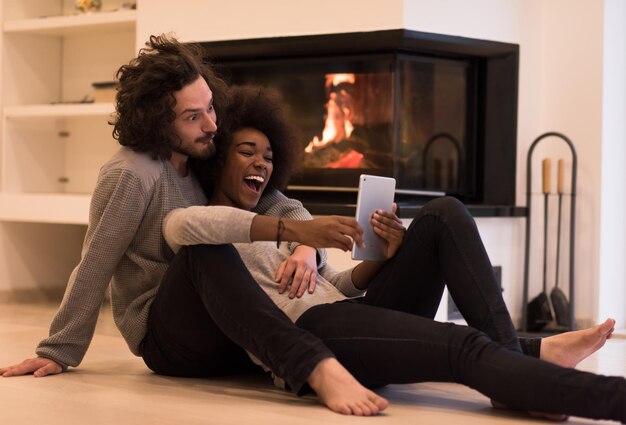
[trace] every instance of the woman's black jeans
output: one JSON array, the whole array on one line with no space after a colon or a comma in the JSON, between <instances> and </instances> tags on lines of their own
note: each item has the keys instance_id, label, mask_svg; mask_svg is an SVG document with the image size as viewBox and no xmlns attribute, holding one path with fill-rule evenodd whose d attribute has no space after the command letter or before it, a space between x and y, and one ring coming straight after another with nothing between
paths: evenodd
<instances>
[{"instance_id":1,"label":"woman's black jeans","mask_svg":"<svg viewBox=\"0 0 626 425\"><path fill-rule=\"evenodd\" d=\"M402 247L377 275L363 299L313 307L302 315L296 324L321 338L348 370L362 383L372 386L430 381L462 383L512 408L626 421L626 380L620 377L604 377L557 366L523 354L515 331L473 219L462 204L453 198L440 198L425 205L409 227ZM433 321L445 283L469 327ZM539 350L523 341L525 349Z\"/></svg>"}]
</instances>

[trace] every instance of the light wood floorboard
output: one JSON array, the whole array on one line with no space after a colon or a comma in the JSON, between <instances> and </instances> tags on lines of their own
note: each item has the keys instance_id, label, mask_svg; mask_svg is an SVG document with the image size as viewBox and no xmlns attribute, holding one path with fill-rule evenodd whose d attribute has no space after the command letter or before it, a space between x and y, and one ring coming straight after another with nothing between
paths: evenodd
<instances>
[{"instance_id":1,"label":"light wood floorboard","mask_svg":"<svg viewBox=\"0 0 626 425\"><path fill-rule=\"evenodd\" d=\"M393 385L378 391L392 403L385 413L375 418L348 417L333 413L317 403L313 397L297 397L274 388L264 375L222 379L188 379L157 376L149 371L140 359L133 357L113 325L110 312L103 309L93 342L81 366L69 373L47 378L20 377L0 379L0 424L20 425L27 424L65 425L70 424L142 424L272 424L377 424L478 424L483 425L502 424L542 423L521 413L496 411L490 407L488 399L473 390L454 384L435 384ZM0 365L7 365L33 355L36 343L47 334L47 329L56 307L38 304L0 304ZM626 339L622 336L612 340L599 352L583 362L578 368L607 374L626 376ZM569 424L610 423L571 418Z\"/></svg>"}]
</instances>

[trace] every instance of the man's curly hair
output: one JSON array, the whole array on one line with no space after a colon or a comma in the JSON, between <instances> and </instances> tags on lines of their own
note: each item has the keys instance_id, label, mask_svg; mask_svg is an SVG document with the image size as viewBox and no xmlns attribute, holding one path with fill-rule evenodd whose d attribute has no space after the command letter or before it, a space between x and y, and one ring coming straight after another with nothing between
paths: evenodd
<instances>
[{"instance_id":1,"label":"man's curly hair","mask_svg":"<svg viewBox=\"0 0 626 425\"><path fill-rule=\"evenodd\" d=\"M264 134L270 142L273 154L273 171L270 179L266 187L266 192L276 189L283 190L286 186L294 171L299 167L302 151L302 145L299 141L299 133L295 126L290 122L284 111L282 98L275 90L254 86L232 86L230 92L230 104L223 116L221 124L214 141L216 148L216 155L208 160L191 159L190 164L203 187L209 197L226 161L234 133L244 128L253 128Z\"/></svg>"},{"instance_id":2,"label":"man's curly hair","mask_svg":"<svg viewBox=\"0 0 626 425\"><path fill-rule=\"evenodd\" d=\"M204 53L200 45L180 43L170 35L153 35L146 44L146 48L141 49L137 57L121 67L116 74L119 84L116 96L116 112L111 123L114 127L113 136L122 145L138 151L151 153L153 158L169 159L171 155L171 144L180 141L173 128L175 116L173 109L176 103L174 93L197 80L200 76L204 78L213 94L213 102L218 118L228 105L227 87L223 80L217 76L211 65L204 60Z\"/></svg>"}]
</instances>

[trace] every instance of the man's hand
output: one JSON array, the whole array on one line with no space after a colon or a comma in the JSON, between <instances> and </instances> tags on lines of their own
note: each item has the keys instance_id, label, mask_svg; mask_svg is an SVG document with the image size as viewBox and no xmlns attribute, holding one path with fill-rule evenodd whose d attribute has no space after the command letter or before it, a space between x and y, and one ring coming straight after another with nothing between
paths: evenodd
<instances>
[{"instance_id":1,"label":"man's hand","mask_svg":"<svg viewBox=\"0 0 626 425\"><path fill-rule=\"evenodd\" d=\"M383 239L387 242L386 258L392 258L398 250L402 244L406 230L402 224L401 220L396 216L397 204L393 203L391 212L387 212L380 210L375 211L371 219L374 233Z\"/></svg>"},{"instance_id":2,"label":"man's hand","mask_svg":"<svg viewBox=\"0 0 626 425\"><path fill-rule=\"evenodd\" d=\"M363 235L363 231L355 219L351 217L335 216L325 216L306 221L288 220L284 220L285 226L285 230L283 236L283 240L296 241L311 247L322 248L338 248L344 251L351 250L353 242L360 246L364 246Z\"/></svg>"},{"instance_id":3,"label":"man's hand","mask_svg":"<svg viewBox=\"0 0 626 425\"><path fill-rule=\"evenodd\" d=\"M280 264L275 279L279 284L278 292L283 294L291 281L291 287L288 298L301 297L307 289L309 293L314 293L317 274L317 249L301 245L296 248L291 256Z\"/></svg>"},{"instance_id":4,"label":"man's hand","mask_svg":"<svg viewBox=\"0 0 626 425\"><path fill-rule=\"evenodd\" d=\"M0 376L7 377L19 376L31 373L36 377L45 377L43 376L58 374L62 372L62 367L53 360L41 357L27 359L18 364L7 367L0 368Z\"/></svg>"}]
</instances>

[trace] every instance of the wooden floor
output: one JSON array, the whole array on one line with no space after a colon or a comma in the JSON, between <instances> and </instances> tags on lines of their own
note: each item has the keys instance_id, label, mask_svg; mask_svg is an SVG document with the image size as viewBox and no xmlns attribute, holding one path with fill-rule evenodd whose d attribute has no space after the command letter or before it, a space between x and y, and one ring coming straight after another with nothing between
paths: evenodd
<instances>
[{"instance_id":1,"label":"wooden floor","mask_svg":"<svg viewBox=\"0 0 626 425\"><path fill-rule=\"evenodd\" d=\"M431 384L393 385L379 391L391 404L384 414L374 418L348 417L333 413L317 403L313 397L299 398L278 390L262 375L229 379L188 379L163 377L152 374L139 358L132 357L112 323L111 312L104 310L94 340L82 365L69 373L47 378L20 377L0 379L0 423L9 425L34 424L58 425L87 424L142 424L269 424L377 424L478 424L482 425L501 424L542 423L521 413L496 411L490 407L488 399L476 392L456 384ZM55 306L20 304L0 305L0 365L7 365L32 355L37 342L47 334L47 327L55 310ZM601 351L583 362L578 368L607 374L626 376L626 338L619 336L608 342ZM569 424L609 423L571 418Z\"/></svg>"}]
</instances>

